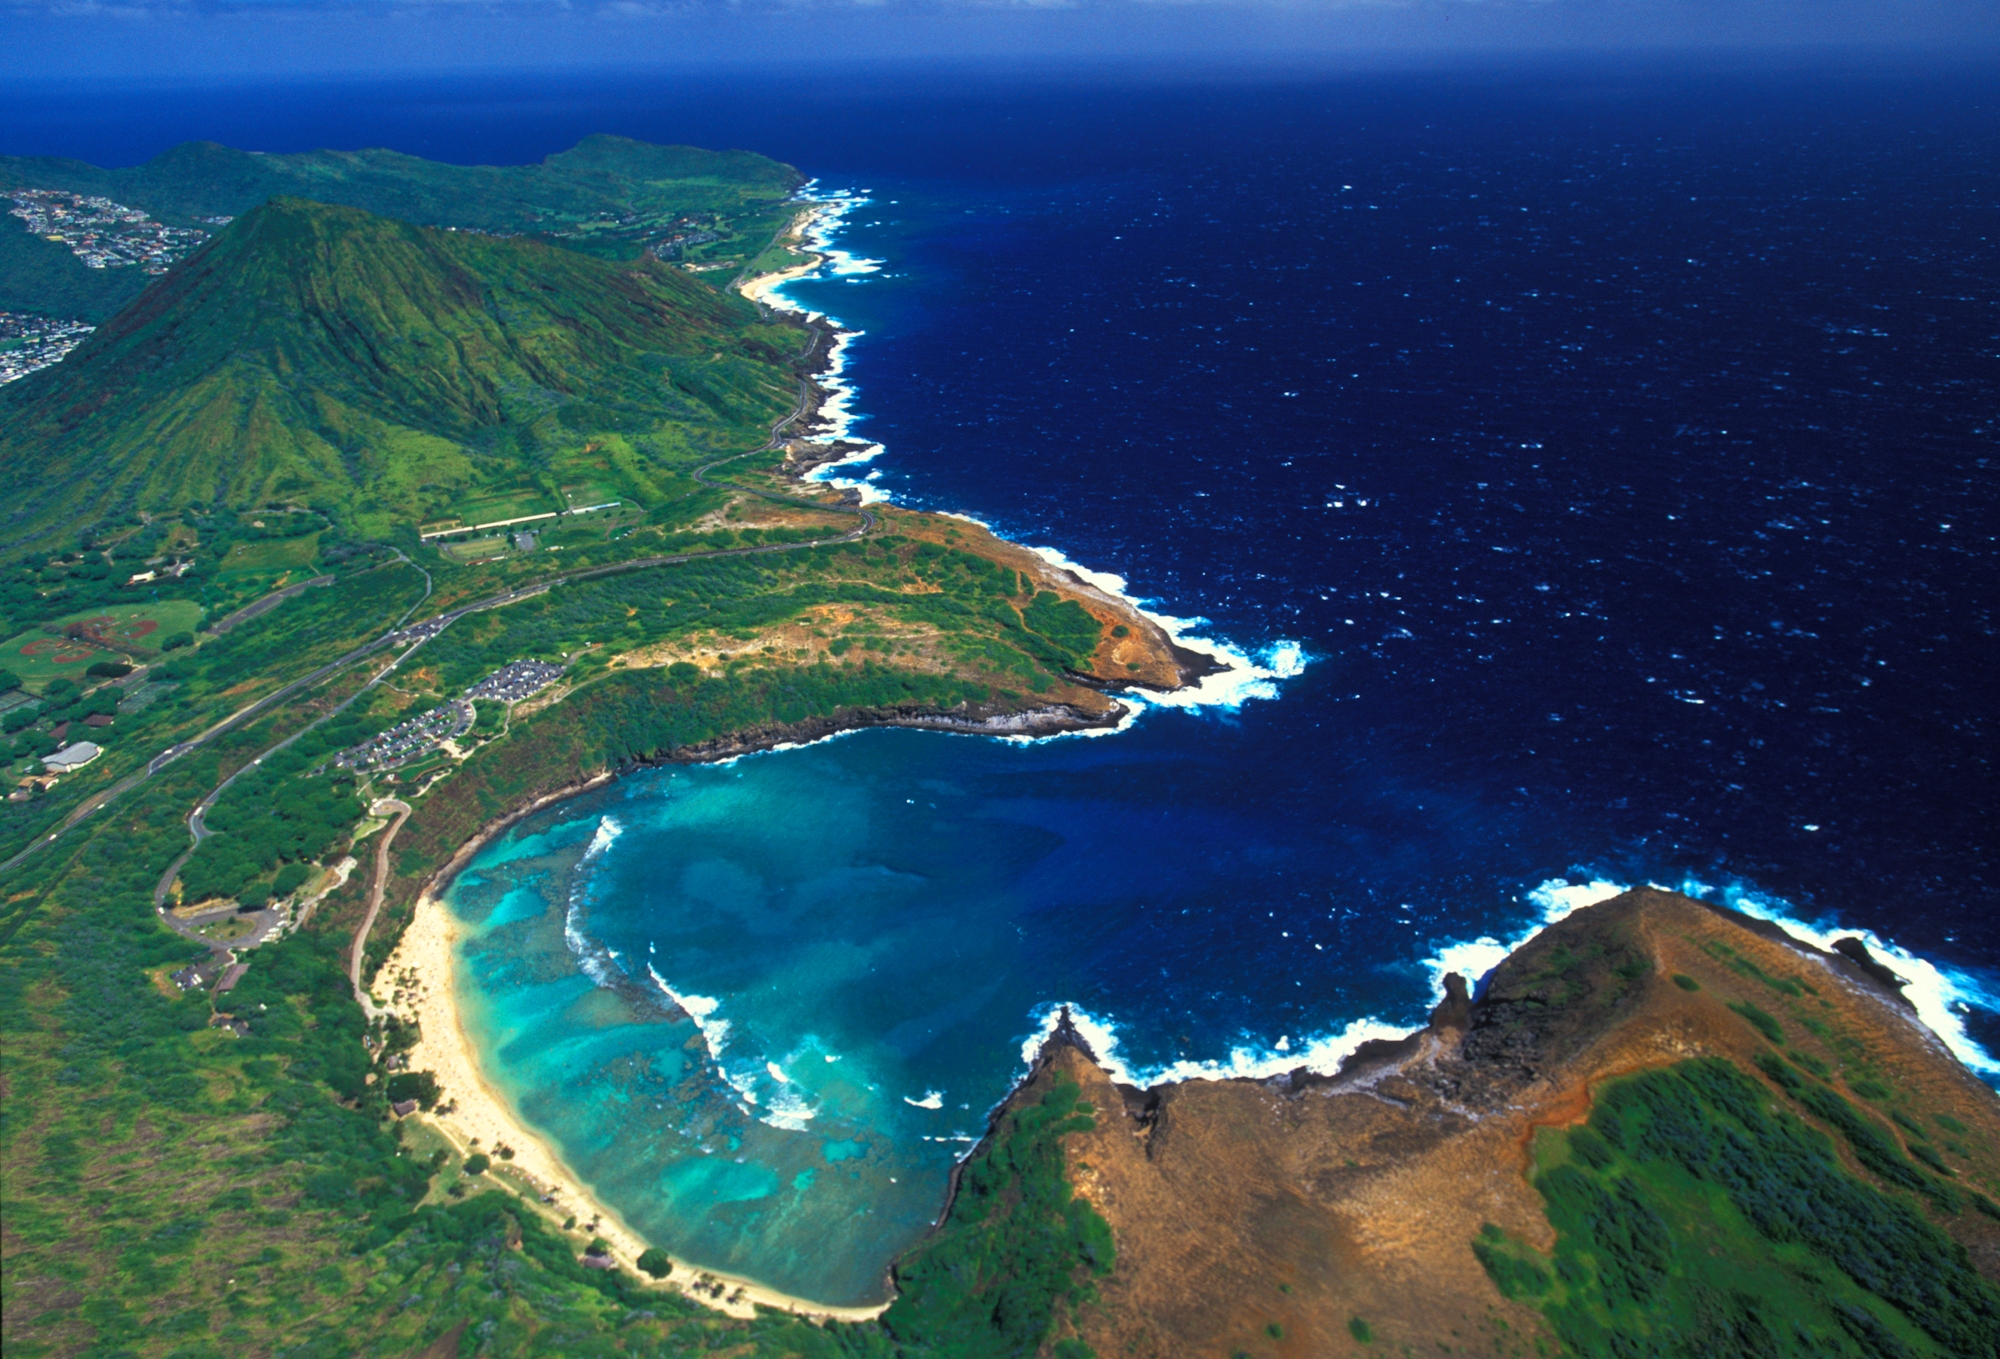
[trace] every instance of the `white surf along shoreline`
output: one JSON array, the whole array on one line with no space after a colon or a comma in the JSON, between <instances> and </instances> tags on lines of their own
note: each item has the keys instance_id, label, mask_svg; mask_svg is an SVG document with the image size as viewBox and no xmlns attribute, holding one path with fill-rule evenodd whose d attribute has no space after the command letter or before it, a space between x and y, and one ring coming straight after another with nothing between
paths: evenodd
<instances>
[{"instance_id":1,"label":"white surf along shoreline","mask_svg":"<svg viewBox=\"0 0 2000 1359\"><path fill-rule=\"evenodd\" d=\"M817 205L801 232L805 246L824 263L760 281L744 291L766 305L837 326L827 370L818 380L831 394L815 417L815 429L829 439L862 443L854 454L815 469L809 478L856 491L867 504L891 499L873 463L887 450L881 443L856 438L858 391L846 376L847 350L864 333L783 294L787 284L826 277L857 277L878 272L887 262L859 256L835 244L848 214L873 202L867 190L819 193L811 183L801 196ZM1367 1041L1406 1037L1416 1028L1367 1016L1317 1034L1283 1035L1233 1048L1228 1058L1131 1067L1122 1059L1116 1022L1060 1000L1036 1011L1037 1026L1021 1046L1024 1075L1064 1009L1113 1078L1143 1086L1195 1079L1265 1079L1300 1068L1330 1076ZM1117 726L1044 737L1012 736L993 738L1024 743L1110 735L1127 729L1147 707L1234 708L1251 699L1275 699L1280 681L1300 674L1311 659L1301 643L1281 639L1252 656L1229 642L1198 635L1209 620L1158 613L1155 601L1132 596L1123 577L1080 565L1055 547L1029 546L1047 561L1134 608L1159 625L1177 645L1211 658L1219 668L1195 684L1169 693L1135 692L1127 696L1126 715ZM1869 930L1807 922L1791 904L1740 885L1715 888L1689 878L1668 888L1777 924L1801 941L1830 952L1832 941L1852 935L1908 983L1905 992L1922 1021L1971 1070L2000 1081L2000 1064L1972 1039L1963 1018L1967 1008L1993 1000L1975 978L1924 960ZM1507 955L1574 910L1614 897L1631 886L1573 869L1568 877L1547 879L1522 894L1532 912L1527 923L1505 941L1492 936L1440 943L1421 963L1429 975L1433 1003L1444 998L1443 976L1456 971L1476 987ZM960 513L959 517L1004 537L992 524Z\"/></svg>"},{"instance_id":2,"label":"white surf along shoreline","mask_svg":"<svg viewBox=\"0 0 2000 1359\"><path fill-rule=\"evenodd\" d=\"M1118 1022L1071 1002L1051 1001L1036 1010L1021 1044L1019 1078L1030 1070L1064 1009L1112 1078L1141 1088L1191 1080L1266 1079L1302 1069L1330 1077L1367 1041L1402 1039L1421 1026L1364 1016L1321 1031L1244 1038L1225 1058L1146 1064L1124 1054ZM834 244L848 215L871 201L866 192L819 193L810 184L800 197L810 205L800 233L814 263L744 282L743 295L775 309L829 322L837 328L819 384L829 393L807 426L819 437L861 443L855 453L811 472L811 478L856 491L867 504L891 499L873 463L886 448L855 438L857 389L846 375L849 348L863 334L784 295L786 285L810 279L866 276L884 267ZM1298 641L1278 640L1253 655L1228 641L1200 635L1208 620L1162 614L1129 592L1125 578L1080 565L1052 546L1029 549L1150 618L1178 645L1213 660L1216 670L1183 690L1122 694L1126 711L1117 726L1042 737L1009 734L982 738L1021 744L1107 735L1128 729L1148 708L1235 709L1249 701L1276 699L1280 683L1301 673L1312 658ZM1991 1003L1977 979L1933 964L1868 931L1804 922L1790 904L1736 884L1717 888L1689 879L1670 888L1776 923L1801 941L1827 950L1838 937L1858 936L1875 956L1910 983L1905 989L1921 1020L1969 1069L2000 1082L2000 1065L1973 1040L1963 1020L1968 1005ZM628 962L588 937L581 882L572 884L564 936L581 969L599 985L613 984L609 963L632 985L651 986L690 1017L701 1033L710 1060L749 1114L775 1127L805 1132L815 1111L798 1097L776 1062L762 1062L762 1071L725 1061L732 1028L719 1000L678 989L649 956L640 976ZM1509 954L1570 913L1620 894L1629 885L1575 868L1523 891L1524 918L1511 936L1437 942L1416 965L1428 974L1433 1003L1442 997L1444 975L1456 971L1476 986ZM454 979L447 975L444 988L454 1050L448 1054L455 1089L477 1089L480 1120L535 1148L533 1167L543 1179L602 1213L619 1253L634 1256L643 1245L608 1204L596 1199L488 1081L456 1012ZM410 932L432 965L455 970L458 926L442 898L427 892ZM675 1258L677 1279L698 1271L726 1280L750 1302L818 1315L857 1318L881 1309L829 1307ZM903 1104L964 1121L941 1091L904 1095ZM609 849L623 827L606 814L578 867ZM969 1157L977 1139L943 1130L923 1140L958 1143ZM446 1043L425 1031L425 1058L443 1062ZM719 764L774 755L809 741L727 758ZM997 533L989 523L956 515Z\"/></svg>"},{"instance_id":3,"label":"white surf along shoreline","mask_svg":"<svg viewBox=\"0 0 2000 1359\"><path fill-rule=\"evenodd\" d=\"M867 332L847 327L841 319L799 303L784 293L789 284L826 278L860 277L881 271L886 262L856 255L834 244L850 213L873 202L866 190L818 193L810 183L800 196L814 205L801 231L803 247L821 262L750 281L742 290L752 301L811 320L825 320L836 328L826 367L815 379L829 394L807 425L819 438L862 445L853 454L815 468L806 478L858 493L864 503L894 502L880 484L881 470L872 467L862 476L851 475L885 453L884 445L858 437L853 428L865 418L855 407L859 392L846 374L849 346ZM1124 730L1146 707L1236 707L1249 700L1277 698L1277 682L1301 673L1310 659L1301 643L1280 638L1253 655L1228 641L1200 635L1209 619L1176 617L1153 609L1157 601L1133 596L1124 577L1080 565L1055 547L1022 544L1054 566L1113 597L1157 624L1176 645L1208 658L1217 668L1195 683L1170 692L1134 690L1122 695L1127 715L1117 726L1046 736L1005 735L993 739L1023 742L1101 736ZM945 512L1005 538L993 525L965 513Z\"/></svg>"}]
</instances>

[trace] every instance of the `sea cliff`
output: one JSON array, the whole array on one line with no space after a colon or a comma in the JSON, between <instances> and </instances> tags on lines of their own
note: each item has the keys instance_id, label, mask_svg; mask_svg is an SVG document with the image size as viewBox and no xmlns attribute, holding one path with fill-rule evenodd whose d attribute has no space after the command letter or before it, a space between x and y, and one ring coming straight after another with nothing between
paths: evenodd
<instances>
[{"instance_id":1,"label":"sea cliff","mask_svg":"<svg viewBox=\"0 0 2000 1359\"><path fill-rule=\"evenodd\" d=\"M1095 1284L1102 1301L1068 1311L1058 1327L1104 1355L1426 1353L1766 1353L1788 1353L1806 1337L1833 1353L1989 1354L2000 1339L2000 1114L1991 1095L1919 1021L1865 947L1823 953L1766 924L1672 893L1644 888L1568 916L1511 954L1473 995L1456 975L1426 1028L1360 1051L1332 1078L1301 1071L1269 1081L1196 1081L1143 1090L1115 1084L1073 1029L1060 1027L995 1126L1073 1082L1095 1125L1062 1138L1071 1183L1116 1239L1116 1269Z\"/></svg>"}]
</instances>

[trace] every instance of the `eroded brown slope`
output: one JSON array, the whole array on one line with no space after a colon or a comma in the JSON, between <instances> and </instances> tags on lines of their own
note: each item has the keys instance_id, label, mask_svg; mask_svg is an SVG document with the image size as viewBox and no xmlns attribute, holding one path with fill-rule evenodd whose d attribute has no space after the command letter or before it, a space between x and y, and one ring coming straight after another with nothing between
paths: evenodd
<instances>
[{"instance_id":1,"label":"eroded brown slope","mask_svg":"<svg viewBox=\"0 0 2000 1359\"><path fill-rule=\"evenodd\" d=\"M1643 889L1569 917L1508 958L1476 1005L1457 986L1424 1032L1356 1058L1338 1077L1191 1083L1144 1092L1118 1087L1077 1047L1051 1051L1046 1068L1071 1073L1101 1112L1096 1131L1068 1139L1072 1179L1112 1225L1119 1251L1116 1274L1101 1285L1105 1303L1079 1318L1080 1334L1102 1355L1505 1354L1549 1339L1540 1313L1501 1297L1469 1247L1486 1222L1545 1251L1554 1244L1543 1200L1527 1179L1535 1130L1573 1125L1588 1115L1593 1087L1608 1079L1698 1056L1724 1057L1761 1082L1755 1059L1775 1049L1731 1004L1753 1006L1784 1028L1788 1054L1825 1063L1834 1089L1884 1092L1867 1106L1873 1113L1943 1115L1967 1129L1951 1139L1952 1185L1991 1195L2000 1184L2000 1107L1896 995L1846 958L1804 946L1767 927L1673 894ZM1931 1214L1988 1278L2000 1277L2000 1223L1977 1211ZM1354 1319L1365 1319L1373 1343L1356 1340Z\"/></svg>"}]
</instances>

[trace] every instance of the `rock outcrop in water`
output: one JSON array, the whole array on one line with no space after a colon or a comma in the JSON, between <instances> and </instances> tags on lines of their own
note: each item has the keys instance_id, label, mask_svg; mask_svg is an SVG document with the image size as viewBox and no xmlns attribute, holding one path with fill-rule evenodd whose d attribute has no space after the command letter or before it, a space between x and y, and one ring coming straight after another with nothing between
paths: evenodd
<instances>
[{"instance_id":1,"label":"rock outcrop in water","mask_svg":"<svg viewBox=\"0 0 2000 1359\"><path fill-rule=\"evenodd\" d=\"M1508 957L1475 1000L1458 977L1423 1031L1358 1053L1336 1076L1184 1083L1144 1091L1116 1085L1080 1042L1053 1042L1009 1109L1022 1109L1071 1079L1096 1112L1094 1129L1064 1138L1071 1180L1115 1234L1117 1269L1058 1329L1106 1356L1401 1354L1994 1354L2000 1342L2000 1105L1918 1019L1880 967L1803 945L1772 926L1650 888L1575 913Z\"/></svg>"}]
</instances>

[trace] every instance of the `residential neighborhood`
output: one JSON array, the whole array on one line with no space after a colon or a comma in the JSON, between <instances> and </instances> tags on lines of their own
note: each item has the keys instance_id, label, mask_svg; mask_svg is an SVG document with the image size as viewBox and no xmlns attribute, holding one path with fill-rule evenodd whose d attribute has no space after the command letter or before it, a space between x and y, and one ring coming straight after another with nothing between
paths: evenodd
<instances>
[{"instance_id":1,"label":"residential neighborhood","mask_svg":"<svg viewBox=\"0 0 2000 1359\"><path fill-rule=\"evenodd\" d=\"M0 311L0 386L60 361L96 328L84 322Z\"/></svg>"},{"instance_id":2,"label":"residential neighborhood","mask_svg":"<svg viewBox=\"0 0 2000 1359\"><path fill-rule=\"evenodd\" d=\"M469 732L477 718L473 700L488 700L511 703L529 697L565 674L563 665L533 660L512 662L473 685L464 696L409 719L334 757L333 764L339 768L360 771L391 768L407 763L434 748ZM403 637L432 625L425 624L409 630Z\"/></svg>"},{"instance_id":3,"label":"residential neighborhood","mask_svg":"<svg viewBox=\"0 0 2000 1359\"><path fill-rule=\"evenodd\" d=\"M467 691L467 697L473 699L491 699L512 702L527 698L558 679L566 671L564 666L542 661L526 660L511 663L487 677Z\"/></svg>"},{"instance_id":4,"label":"residential neighborhood","mask_svg":"<svg viewBox=\"0 0 2000 1359\"><path fill-rule=\"evenodd\" d=\"M15 204L9 214L21 219L29 232L65 245L89 268L138 266L147 274L161 274L207 240L212 233L195 227L171 227L151 219L147 213L100 196L87 196L54 190L14 189L7 194ZM212 226L227 225L231 217L204 218Z\"/></svg>"}]
</instances>

